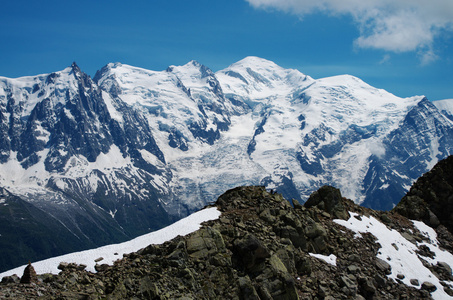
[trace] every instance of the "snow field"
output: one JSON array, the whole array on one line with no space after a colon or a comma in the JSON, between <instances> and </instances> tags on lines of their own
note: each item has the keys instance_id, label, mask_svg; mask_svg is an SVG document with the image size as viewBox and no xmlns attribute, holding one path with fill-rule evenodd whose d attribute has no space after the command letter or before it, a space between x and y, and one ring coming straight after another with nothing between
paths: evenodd
<instances>
[{"instance_id":1,"label":"snow field","mask_svg":"<svg viewBox=\"0 0 453 300\"><path fill-rule=\"evenodd\" d=\"M197 230L201 227L201 223L219 218L221 213L215 207L203 209L160 230L149 233L123 243L109 245L94 249L72 253L32 263L37 274L50 273L57 274L61 271L57 268L60 262L83 264L87 265L86 271L95 272L95 260L102 257L103 259L98 263L112 265L114 261L122 258L123 254L135 252L151 244L161 244L178 236L185 236ZM25 265L2 273L0 273L0 278L15 274L22 276Z\"/></svg>"}]
</instances>

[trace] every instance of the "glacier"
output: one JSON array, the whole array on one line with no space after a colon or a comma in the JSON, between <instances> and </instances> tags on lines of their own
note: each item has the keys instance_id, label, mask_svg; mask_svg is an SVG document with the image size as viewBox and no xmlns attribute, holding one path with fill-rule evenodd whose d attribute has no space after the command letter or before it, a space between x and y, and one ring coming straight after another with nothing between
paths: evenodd
<instances>
[{"instance_id":1,"label":"glacier","mask_svg":"<svg viewBox=\"0 0 453 300\"><path fill-rule=\"evenodd\" d=\"M0 76L0 186L3 192L0 205L0 221L6 224L0 233L3 237L13 230L19 232L22 259L38 259L124 241L168 225L213 201L228 189L244 185L262 185L282 193L285 198L303 201L323 184L340 188L344 196L371 208L389 210L400 200L415 179L427 171L438 161L453 153L453 100L431 102L423 96L400 98L384 90L373 87L354 76L344 75L315 79L294 69L285 69L270 61L256 57L247 57L216 73L194 60L182 66L169 66L166 70L154 71L119 63L110 63L99 70L92 79L75 64L59 72L11 79ZM61 244L36 250L30 232L59 232ZM0 249L11 246L11 237L0 241ZM7 265L9 261L0 262L0 266Z\"/></svg>"}]
</instances>

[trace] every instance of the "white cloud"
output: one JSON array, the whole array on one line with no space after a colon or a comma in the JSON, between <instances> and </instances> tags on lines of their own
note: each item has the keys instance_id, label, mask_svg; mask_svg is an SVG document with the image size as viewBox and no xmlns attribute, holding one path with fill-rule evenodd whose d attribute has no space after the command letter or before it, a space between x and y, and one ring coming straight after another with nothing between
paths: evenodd
<instances>
[{"instance_id":1,"label":"white cloud","mask_svg":"<svg viewBox=\"0 0 453 300\"><path fill-rule=\"evenodd\" d=\"M390 61L391 57L389 54L385 54L379 63L379 64L383 65L388 63Z\"/></svg>"},{"instance_id":2,"label":"white cloud","mask_svg":"<svg viewBox=\"0 0 453 300\"><path fill-rule=\"evenodd\" d=\"M362 48L370 48L381 49L392 52L400 52L417 51L423 64L431 62L438 58L433 50L435 38L439 36L442 31L453 31L453 0L447 0L344 0L340 1L336 0L247 0L254 8L265 9L276 9L302 17L308 14L318 12L333 15L351 15L359 27L360 35L355 41L355 45Z\"/></svg>"},{"instance_id":3,"label":"white cloud","mask_svg":"<svg viewBox=\"0 0 453 300\"><path fill-rule=\"evenodd\" d=\"M421 65L428 65L438 59L438 57L434 52L432 49L427 49L427 50L419 52L420 62L421 60Z\"/></svg>"}]
</instances>

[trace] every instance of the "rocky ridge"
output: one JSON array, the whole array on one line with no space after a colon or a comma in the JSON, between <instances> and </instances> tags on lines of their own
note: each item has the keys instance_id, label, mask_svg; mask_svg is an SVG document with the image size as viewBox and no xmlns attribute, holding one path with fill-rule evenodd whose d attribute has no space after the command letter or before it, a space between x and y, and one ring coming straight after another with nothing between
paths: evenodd
<instances>
[{"instance_id":1,"label":"rocky ridge","mask_svg":"<svg viewBox=\"0 0 453 300\"><path fill-rule=\"evenodd\" d=\"M402 233L414 243L426 239L412 224L408 219L395 212L380 212L359 206L342 197L338 189L326 185L313 194L304 206L293 200L293 206L279 194L266 191L265 187L251 186L232 189L223 194L214 204L222 213L218 220L206 222L201 229L185 237L180 236L161 245L150 245L140 251L126 255L112 265L97 264L97 274L84 271L85 266L68 263L60 263L60 275L38 274L38 283L19 284L19 276L4 277L0 286L0 298L29 299L239 299L428 299L436 287L429 283L411 280L412 286L405 285L399 280L388 279L390 264L375 257L381 247L372 234L362 234L362 238L355 238L353 232L338 224L334 219L349 219L349 212L354 212L360 216L372 216L389 227ZM453 297L453 291L447 281L453 280L451 269L446 263L430 267L435 275L444 282L445 292ZM453 238L447 230L439 238L443 247L451 252L453 248ZM336 255L336 265L329 264L311 254ZM419 256L429 256L420 250Z\"/></svg>"},{"instance_id":2,"label":"rocky ridge","mask_svg":"<svg viewBox=\"0 0 453 300\"><path fill-rule=\"evenodd\" d=\"M453 232L453 155L437 163L431 171L426 173L416 181L409 191L393 210L411 219L420 220L432 227L440 227L439 230L442 230L444 226L448 231Z\"/></svg>"}]
</instances>

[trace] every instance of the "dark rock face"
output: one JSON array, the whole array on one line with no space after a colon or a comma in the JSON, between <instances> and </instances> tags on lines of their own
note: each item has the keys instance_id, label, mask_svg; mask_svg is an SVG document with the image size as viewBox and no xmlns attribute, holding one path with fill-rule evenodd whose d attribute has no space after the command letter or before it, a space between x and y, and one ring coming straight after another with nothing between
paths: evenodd
<instances>
[{"instance_id":1,"label":"dark rock face","mask_svg":"<svg viewBox=\"0 0 453 300\"><path fill-rule=\"evenodd\" d=\"M433 227L437 227L441 225L445 226L450 232L453 232L453 155L436 164L433 169L425 174L416 181L410 190L393 210L410 219L420 220Z\"/></svg>"},{"instance_id":2,"label":"dark rock face","mask_svg":"<svg viewBox=\"0 0 453 300\"><path fill-rule=\"evenodd\" d=\"M16 152L18 162L25 171L43 164L43 168L49 175L38 179L41 190L34 193L26 193L16 197L10 193L6 200L9 204L0 206L0 233L4 238L0 240L0 248L4 254L0 259L0 272L30 260L37 260L103 245L127 240L136 236L168 225L172 220L159 201L162 197L152 183L154 175L170 176L145 159L142 153L148 153L156 157L158 163L165 164L165 158L156 143L147 120L144 116L116 99L110 100L117 111L121 111L121 122L111 117L101 90L93 80L75 64L63 71L35 78L36 83L31 92L14 86L7 90L5 100L0 102L0 163L5 163ZM107 155L112 149L121 151L118 156L130 159L131 165L110 173L97 169L80 176L60 176L79 163L82 170L103 155ZM26 107L32 97L38 97L34 106ZM11 231L15 233L17 243L12 242ZM130 167L140 169L140 172L131 172ZM57 241L51 233L59 233ZM88 182L94 183L93 188L89 186ZM136 223L129 220L141 220Z\"/></svg>"},{"instance_id":3,"label":"dark rock face","mask_svg":"<svg viewBox=\"0 0 453 300\"><path fill-rule=\"evenodd\" d=\"M397 228L400 221L409 222L397 214L381 213L357 206L349 200L339 197L339 190L326 186L313 197L321 200L310 207L302 206L295 201L294 209L280 194L269 193L262 187L240 187L231 190L222 195L215 204L222 214L218 220L206 222L201 229L185 237L180 236L161 245L150 245L135 253L127 254L111 266L104 264L96 266L97 274L86 272L85 266L72 263L60 263L60 275L43 274L38 276L39 284L35 285L18 284L13 277L5 279L0 286L0 297L23 299L42 297L49 299L280 299L428 299L435 286L426 282L420 283L413 281L415 286L422 286L420 290L386 278L391 268L385 261L375 258L380 246L370 234L366 234L360 239L353 239L353 233L332 221L335 210L330 213L320 209L320 203L325 202L324 208L341 206L347 211L354 211L360 214L370 214L387 222L391 226ZM309 252L337 256L336 267L311 256ZM438 264L439 269L446 270L449 265Z\"/></svg>"}]
</instances>

